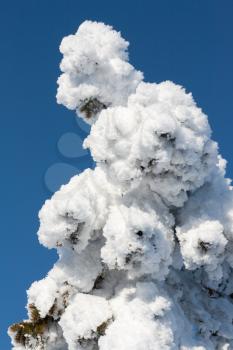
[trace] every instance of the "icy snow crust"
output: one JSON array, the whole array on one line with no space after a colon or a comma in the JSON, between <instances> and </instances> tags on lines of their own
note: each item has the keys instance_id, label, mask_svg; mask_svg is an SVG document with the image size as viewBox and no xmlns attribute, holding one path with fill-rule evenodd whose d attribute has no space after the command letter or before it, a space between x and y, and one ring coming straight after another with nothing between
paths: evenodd
<instances>
[{"instance_id":1,"label":"icy snow crust","mask_svg":"<svg viewBox=\"0 0 233 350\"><path fill-rule=\"evenodd\" d=\"M50 315L55 323L39 336L28 336L24 346L17 343L11 330L14 349L107 350L173 350L233 349L233 287L232 278L233 256L233 196L229 180L224 178L225 161L219 156L217 144L211 140L211 132L206 115L196 106L191 94L187 94L183 88L168 81L158 84L144 83L142 74L128 63L127 42L112 28L101 23L86 21L79 28L76 34L64 38L60 49L64 56L60 66L63 73L58 80L58 102L73 110L92 125L90 134L84 142L84 147L89 148L96 163L94 171L89 169L74 177L47 201L40 212L39 240L45 247L58 249L59 259L45 279L33 283L28 292L28 305L34 305L39 311L41 319Z\"/></svg>"}]
</instances>

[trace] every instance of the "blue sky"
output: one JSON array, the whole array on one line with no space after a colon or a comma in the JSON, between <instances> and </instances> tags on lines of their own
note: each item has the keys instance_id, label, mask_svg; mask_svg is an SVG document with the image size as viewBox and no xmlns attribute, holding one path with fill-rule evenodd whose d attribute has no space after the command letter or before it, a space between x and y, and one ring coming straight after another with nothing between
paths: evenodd
<instances>
[{"instance_id":1,"label":"blue sky","mask_svg":"<svg viewBox=\"0 0 233 350\"><path fill-rule=\"evenodd\" d=\"M228 176L233 177L232 129L233 125L233 2L229 0L171 0L117 1L41 0L1 1L0 12L0 42L1 82L0 86L1 104L0 150L1 154L1 209L0 213L1 245L0 263L1 275L0 300L0 349L7 350L11 348L6 332L8 325L26 317L26 290L34 280L41 279L51 267L56 259L56 252L48 250L39 245L36 234L38 227L38 211L44 202L51 194L45 181L45 176L54 164L65 163L73 169L83 169L92 165L90 157L66 157L57 144L66 133L85 134L75 120L74 113L55 103L56 81L59 74L59 62L61 58L58 48L63 36L75 32L80 23L86 19L97 20L113 25L130 43L130 57L132 64L145 73L145 80L159 82L168 79L185 86L187 90L192 92L195 99L209 117L214 139L218 141L222 155L228 160ZM61 173L59 181L65 177Z\"/></svg>"}]
</instances>

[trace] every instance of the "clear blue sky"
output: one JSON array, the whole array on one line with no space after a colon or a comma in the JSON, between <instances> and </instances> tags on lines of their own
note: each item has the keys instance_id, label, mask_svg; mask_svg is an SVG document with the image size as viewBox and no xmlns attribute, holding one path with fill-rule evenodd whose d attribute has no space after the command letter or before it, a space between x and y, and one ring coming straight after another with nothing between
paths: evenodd
<instances>
[{"instance_id":1,"label":"clear blue sky","mask_svg":"<svg viewBox=\"0 0 233 350\"><path fill-rule=\"evenodd\" d=\"M84 168L91 165L89 158L77 158L67 159L57 150L57 141L66 132L81 133L74 118L74 113L56 104L55 98L56 88L56 80L59 74L59 62L61 58L58 49L62 37L75 32L80 23L87 19L102 21L115 27L130 43L130 61L139 69L145 72L145 80L158 82L168 79L185 86L187 90L192 92L197 102L208 115L213 131L214 138L219 142L221 152L228 161L228 176L233 177L232 129L233 125L233 0L165 0L121 1L37 0L1 1L0 12L0 49L1 75L0 92L1 126L0 130L1 154L1 209L0 213L1 245L0 263L1 275L0 300L0 350L8 350L12 347L6 333L7 325L25 318L26 290L34 280L41 279L51 267L56 258L56 252L47 250L38 244L36 233L38 226L37 214L45 199L51 195L44 184L44 174L51 165L58 162L66 162L75 167Z\"/></svg>"}]
</instances>

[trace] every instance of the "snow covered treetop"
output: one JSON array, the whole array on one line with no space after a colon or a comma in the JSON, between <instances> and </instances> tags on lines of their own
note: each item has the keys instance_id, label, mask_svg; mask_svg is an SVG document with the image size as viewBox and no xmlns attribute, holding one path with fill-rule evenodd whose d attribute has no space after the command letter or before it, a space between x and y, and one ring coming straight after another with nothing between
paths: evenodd
<instances>
[{"instance_id":1,"label":"snow covered treetop","mask_svg":"<svg viewBox=\"0 0 233 350\"><path fill-rule=\"evenodd\" d=\"M40 212L39 240L45 247L58 249L59 259L45 279L33 283L28 292L28 308L29 320L11 326L10 332L15 350L29 349L52 350L233 350L233 194L229 179L225 179L225 162L218 153L218 146L211 138L211 132L206 115L196 105L191 95L180 86L168 81L159 84L143 82L143 74L128 63L127 42L112 28L101 23L86 21L79 28L76 34L64 38L60 48L63 55L61 66L62 74L58 80L57 101L75 112L92 126L90 133L84 142L84 147L89 148L96 163L95 170L88 169L78 176L74 177L46 202Z\"/></svg>"},{"instance_id":2,"label":"snow covered treetop","mask_svg":"<svg viewBox=\"0 0 233 350\"><path fill-rule=\"evenodd\" d=\"M136 87L143 77L142 73L134 69L128 62L128 54L127 52L128 42L123 39L120 34L102 23L86 21L79 28L76 34L64 38L60 47L61 52L64 56L60 68L64 73L59 77L58 82L59 86L57 96L57 102L63 104L70 109L74 109L87 120L86 121L92 123L94 119L93 117L104 108L115 105L123 105L127 103L128 96L135 91Z\"/></svg>"},{"instance_id":3,"label":"snow covered treetop","mask_svg":"<svg viewBox=\"0 0 233 350\"><path fill-rule=\"evenodd\" d=\"M210 130L206 116L196 106L190 94L186 94L183 88L170 82L164 82L160 84L152 84L141 82L142 74L134 69L127 61L128 55L126 51L128 44L120 35L110 27L103 24L87 21L80 26L76 34L62 39L61 50L64 56L61 65L62 74L58 81L59 86L57 96L58 102L63 104L69 108L74 109L89 123L97 122L92 129L91 134L84 143L85 147L89 147L94 159L98 164L103 163L107 164L108 172L122 184L133 186L136 180L146 177L151 190L161 195L165 203L181 207L187 198L187 193L196 189L202 185L210 174L217 161L217 145L210 140Z\"/></svg>"}]
</instances>

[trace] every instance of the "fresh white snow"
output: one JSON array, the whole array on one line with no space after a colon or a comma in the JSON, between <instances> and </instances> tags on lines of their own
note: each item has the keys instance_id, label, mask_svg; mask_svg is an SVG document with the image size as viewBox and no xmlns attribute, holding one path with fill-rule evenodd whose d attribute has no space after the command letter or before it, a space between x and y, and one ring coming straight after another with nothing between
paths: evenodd
<instances>
[{"instance_id":1,"label":"fresh white snow","mask_svg":"<svg viewBox=\"0 0 233 350\"><path fill-rule=\"evenodd\" d=\"M15 333L10 329L14 349L86 350L228 350L233 349L233 242L233 194L229 179L225 178L225 162L218 153L218 145L211 138L211 132L206 115L197 106L191 95L180 86L168 81L157 84L144 82L142 73L129 64L127 50L128 44L119 33L102 23L86 21L79 28L76 34L63 39L60 49L63 55L61 66L62 74L58 80L57 102L73 110L87 122L92 125L90 133L84 142L84 148L88 148L96 163L95 170L88 169L78 176L74 177L46 202L40 212L39 240L45 247L58 249L59 259L45 279L33 283L28 292L28 309L32 304L39 312L41 319L50 319L42 334L27 335L24 344L16 341Z\"/></svg>"}]
</instances>

